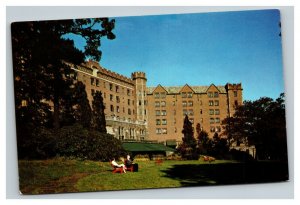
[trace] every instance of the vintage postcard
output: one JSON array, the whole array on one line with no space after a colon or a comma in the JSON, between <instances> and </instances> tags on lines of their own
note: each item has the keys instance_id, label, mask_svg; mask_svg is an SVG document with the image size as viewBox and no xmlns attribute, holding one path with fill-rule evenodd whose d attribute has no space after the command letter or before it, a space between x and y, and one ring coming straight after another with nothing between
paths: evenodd
<instances>
[{"instance_id":1,"label":"vintage postcard","mask_svg":"<svg viewBox=\"0 0 300 205\"><path fill-rule=\"evenodd\" d=\"M91 18L17 22L11 24L17 141L20 193L25 194L46 194L95 191L144 189L279 182L289 180L282 55L280 10L254 10L247 11L177 14L104 18Z\"/></svg>"}]
</instances>

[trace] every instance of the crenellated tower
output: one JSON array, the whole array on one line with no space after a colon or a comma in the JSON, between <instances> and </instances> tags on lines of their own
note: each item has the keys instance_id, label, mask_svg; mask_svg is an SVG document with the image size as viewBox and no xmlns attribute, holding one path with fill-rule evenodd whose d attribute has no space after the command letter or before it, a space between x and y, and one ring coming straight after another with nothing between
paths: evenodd
<instances>
[{"instance_id":1,"label":"crenellated tower","mask_svg":"<svg viewBox=\"0 0 300 205\"><path fill-rule=\"evenodd\" d=\"M242 87L241 83L237 84L233 84L227 83L225 86L225 87L227 94L228 113L229 117L232 117L235 112L235 107L243 104L242 91L243 90Z\"/></svg>"},{"instance_id":2,"label":"crenellated tower","mask_svg":"<svg viewBox=\"0 0 300 205\"><path fill-rule=\"evenodd\" d=\"M136 97L136 109L137 107L136 114L136 119L139 121L146 122L148 113L147 108L148 100L147 102L146 84L147 80L146 78L146 74L143 72L136 72L132 73L132 79L135 83Z\"/></svg>"}]
</instances>

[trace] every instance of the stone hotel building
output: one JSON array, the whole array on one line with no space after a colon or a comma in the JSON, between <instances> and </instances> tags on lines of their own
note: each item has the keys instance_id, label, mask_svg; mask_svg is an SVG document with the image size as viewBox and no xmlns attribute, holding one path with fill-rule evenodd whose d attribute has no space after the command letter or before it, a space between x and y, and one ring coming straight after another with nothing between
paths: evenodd
<instances>
[{"instance_id":1,"label":"stone hotel building","mask_svg":"<svg viewBox=\"0 0 300 205\"><path fill-rule=\"evenodd\" d=\"M153 140L161 142L176 141L177 143L181 141L182 135L183 122L185 115L188 115L189 119L193 124L194 129L199 122L202 129L208 132L211 138L215 132L221 132L222 128L221 124L222 120L228 116L232 116L235 106L242 104L242 88L241 84L232 84L228 83L223 86L217 86L213 84L205 86L192 86L188 85L167 87L160 85L153 87L147 87L146 83L147 81L145 72L134 72L129 78L101 67L97 62L89 61L84 64L73 68L77 73L76 77L78 81L82 81L85 85L89 101L92 102L92 94L97 91L101 91L104 101L107 129L108 133L112 134L117 138L123 140Z\"/></svg>"}]
</instances>

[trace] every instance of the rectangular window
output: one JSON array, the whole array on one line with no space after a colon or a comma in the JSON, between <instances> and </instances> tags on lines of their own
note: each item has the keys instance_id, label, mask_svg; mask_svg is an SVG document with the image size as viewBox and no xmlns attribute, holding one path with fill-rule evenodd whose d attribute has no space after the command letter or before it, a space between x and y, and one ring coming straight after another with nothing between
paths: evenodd
<instances>
[{"instance_id":1,"label":"rectangular window","mask_svg":"<svg viewBox=\"0 0 300 205\"><path fill-rule=\"evenodd\" d=\"M215 100L214 103L215 106L219 106L219 100Z\"/></svg>"},{"instance_id":2,"label":"rectangular window","mask_svg":"<svg viewBox=\"0 0 300 205\"><path fill-rule=\"evenodd\" d=\"M188 101L188 106L191 106L189 107L193 106L193 101Z\"/></svg>"},{"instance_id":3,"label":"rectangular window","mask_svg":"<svg viewBox=\"0 0 300 205\"><path fill-rule=\"evenodd\" d=\"M119 93L119 86L115 86L116 93Z\"/></svg>"},{"instance_id":4,"label":"rectangular window","mask_svg":"<svg viewBox=\"0 0 300 205\"><path fill-rule=\"evenodd\" d=\"M188 111L185 109L183 109L183 115L188 115Z\"/></svg>"},{"instance_id":5,"label":"rectangular window","mask_svg":"<svg viewBox=\"0 0 300 205\"><path fill-rule=\"evenodd\" d=\"M215 109L215 115L219 115L220 114L220 110L219 109Z\"/></svg>"},{"instance_id":6,"label":"rectangular window","mask_svg":"<svg viewBox=\"0 0 300 205\"><path fill-rule=\"evenodd\" d=\"M186 101L182 101L182 105L183 107L187 107L187 102Z\"/></svg>"},{"instance_id":7,"label":"rectangular window","mask_svg":"<svg viewBox=\"0 0 300 205\"><path fill-rule=\"evenodd\" d=\"M147 113L146 108L144 111L145 116Z\"/></svg>"},{"instance_id":8,"label":"rectangular window","mask_svg":"<svg viewBox=\"0 0 300 205\"><path fill-rule=\"evenodd\" d=\"M221 132L221 127L219 126L217 126L215 130L217 132Z\"/></svg>"},{"instance_id":9,"label":"rectangular window","mask_svg":"<svg viewBox=\"0 0 300 205\"><path fill-rule=\"evenodd\" d=\"M238 101L236 99L234 102L235 106L238 106Z\"/></svg>"},{"instance_id":10,"label":"rectangular window","mask_svg":"<svg viewBox=\"0 0 300 205\"><path fill-rule=\"evenodd\" d=\"M214 115L214 110L213 109L209 109L209 115Z\"/></svg>"},{"instance_id":11,"label":"rectangular window","mask_svg":"<svg viewBox=\"0 0 300 205\"><path fill-rule=\"evenodd\" d=\"M100 86L100 82L99 79L96 79L96 86L99 87Z\"/></svg>"},{"instance_id":12,"label":"rectangular window","mask_svg":"<svg viewBox=\"0 0 300 205\"><path fill-rule=\"evenodd\" d=\"M166 97L166 93L165 92L161 92L160 95L161 98L165 98Z\"/></svg>"},{"instance_id":13,"label":"rectangular window","mask_svg":"<svg viewBox=\"0 0 300 205\"><path fill-rule=\"evenodd\" d=\"M161 120L160 119L156 119L156 125L161 125Z\"/></svg>"},{"instance_id":14,"label":"rectangular window","mask_svg":"<svg viewBox=\"0 0 300 205\"><path fill-rule=\"evenodd\" d=\"M181 94L182 98L186 98L187 97L187 93L186 92L182 92Z\"/></svg>"},{"instance_id":15,"label":"rectangular window","mask_svg":"<svg viewBox=\"0 0 300 205\"><path fill-rule=\"evenodd\" d=\"M216 99L219 95L219 93L218 92L214 92L214 96Z\"/></svg>"},{"instance_id":16,"label":"rectangular window","mask_svg":"<svg viewBox=\"0 0 300 205\"><path fill-rule=\"evenodd\" d=\"M157 91L155 94L154 92L154 96L156 99L160 97L160 95Z\"/></svg>"},{"instance_id":17,"label":"rectangular window","mask_svg":"<svg viewBox=\"0 0 300 205\"><path fill-rule=\"evenodd\" d=\"M147 100L144 100L144 105L147 105Z\"/></svg>"},{"instance_id":18,"label":"rectangular window","mask_svg":"<svg viewBox=\"0 0 300 205\"><path fill-rule=\"evenodd\" d=\"M191 118L188 120L192 123L194 123L194 119L192 118Z\"/></svg>"},{"instance_id":19,"label":"rectangular window","mask_svg":"<svg viewBox=\"0 0 300 205\"><path fill-rule=\"evenodd\" d=\"M142 104L142 101L140 99L139 101L139 106L143 105Z\"/></svg>"},{"instance_id":20,"label":"rectangular window","mask_svg":"<svg viewBox=\"0 0 300 205\"><path fill-rule=\"evenodd\" d=\"M194 114L193 110L191 108L188 112L189 117L190 116L193 116Z\"/></svg>"},{"instance_id":21,"label":"rectangular window","mask_svg":"<svg viewBox=\"0 0 300 205\"><path fill-rule=\"evenodd\" d=\"M213 97L213 92L208 92L208 97L211 98Z\"/></svg>"},{"instance_id":22,"label":"rectangular window","mask_svg":"<svg viewBox=\"0 0 300 205\"><path fill-rule=\"evenodd\" d=\"M95 81L95 79L93 78L91 78L91 85L94 85Z\"/></svg>"},{"instance_id":23,"label":"rectangular window","mask_svg":"<svg viewBox=\"0 0 300 205\"><path fill-rule=\"evenodd\" d=\"M165 107L166 106L166 102L165 101L161 101L161 107Z\"/></svg>"},{"instance_id":24,"label":"rectangular window","mask_svg":"<svg viewBox=\"0 0 300 205\"><path fill-rule=\"evenodd\" d=\"M210 132L215 132L215 127L211 126L210 128Z\"/></svg>"},{"instance_id":25,"label":"rectangular window","mask_svg":"<svg viewBox=\"0 0 300 205\"><path fill-rule=\"evenodd\" d=\"M114 106L112 105L110 105L110 108L111 112L114 112Z\"/></svg>"},{"instance_id":26,"label":"rectangular window","mask_svg":"<svg viewBox=\"0 0 300 205\"><path fill-rule=\"evenodd\" d=\"M214 101L213 100L209 100L209 106L213 106L214 105Z\"/></svg>"},{"instance_id":27,"label":"rectangular window","mask_svg":"<svg viewBox=\"0 0 300 205\"><path fill-rule=\"evenodd\" d=\"M220 123L220 118L215 118L215 123Z\"/></svg>"},{"instance_id":28,"label":"rectangular window","mask_svg":"<svg viewBox=\"0 0 300 205\"><path fill-rule=\"evenodd\" d=\"M114 95L110 94L110 101L113 101L113 96Z\"/></svg>"},{"instance_id":29,"label":"rectangular window","mask_svg":"<svg viewBox=\"0 0 300 205\"><path fill-rule=\"evenodd\" d=\"M210 118L210 124L213 124L215 122L214 118Z\"/></svg>"},{"instance_id":30,"label":"rectangular window","mask_svg":"<svg viewBox=\"0 0 300 205\"><path fill-rule=\"evenodd\" d=\"M160 116L160 110L156 110L156 112L155 110L156 116Z\"/></svg>"},{"instance_id":31,"label":"rectangular window","mask_svg":"<svg viewBox=\"0 0 300 205\"><path fill-rule=\"evenodd\" d=\"M160 102L159 101L155 101L155 107L160 107Z\"/></svg>"},{"instance_id":32,"label":"rectangular window","mask_svg":"<svg viewBox=\"0 0 300 205\"><path fill-rule=\"evenodd\" d=\"M121 112L120 111L120 109L118 105L117 107L117 113Z\"/></svg>"},{"instance_id":33,"label":"rectangular window","mask_svg":"<svg viewBox=\"0 0 300 205\"><path fill-rule=\"evenodd\" d=\"M91 89L91 91L92 97L95 93L95 90L93 89Z\"/></svg>"},{"instance_id":34,"label":"rectangular window","mask_svg":"<svg viewBox=\"0 0 300 205\"><path fill-rule=\"evenodd\" d=\"M202 114L203 113L201 108L200 110L200 114Z\"/></svg>"},{"instance_id":35,"label":"rectangular window","mask_svg":"<svg viewBox=\"0 0 300 205\"><path fill-rule=\"evenodd\" d=\"M161 134L161 128L156 128L156 134Z\"/></svg>"},{"instance_id":36,"label":"rectangular window","mask_svg":"<svg viewBox=\"0 0 300 205\"><path fill-rule=\"evenodd\" d=\"M127 89L127 96L130 96L130 91L131 90Z\"/></svg>"},{"instance_id":37,"label":"rectangular window","mask_svg":"<svg viewBox=\"0 0 300 205\"><path fill-rule=\"evenodd\" d=\"M162 134L167 134L167 129L166 128L162 128Z\"/></svg>"},{"instance_id":38,"label":"rectangular window","mask_svg":"<svg viewBox=\"0 0 300 205\"><path fill-rule=\"evenodd\" d=\"M128 105L130 105L130 99L128 99Z\"/></svg>"},{"instance_id":39,"label":"rectangular window","mask_svg":"<svg viewBox=\"0 0 300 205\"><path fill-rule=\"evenodd\" d=\"M162 110L161 113L162 116L166 116L167 114L166 110Z\"/></svg>"},{"instance_id":40,"label":"rectangular window","mask_svg":"<svg viewBox=\"0 0 300 205\"><path fill-rule=\"evenodd\" d=\"M106 98L106 93L104 91L104 98Z\"/></svg>"},{"instance_id":41,"label":"rectangular window","mask_svg":"<svg viewBox=\"0 0 300 205\"><path fill-rule=\"evenodd\" d=\"M131 115L131 109L128 109L128 114Z\"/></svg>"},{"instance_id":42,"label":"rectangular window","mask_svg":"<svg viewBox=\"0 0 300 205\"><path fill-rule=\"evenodd\" d=\"M110 90L113 91L113 84L110 83L109 86Z\"/></svg>"},{"instance_id":43,"label":"rectangular window","mask_svg":"<svg viewBox=\"0 0 300 205\"><path fill-rule=\"evenodd\" d=\"M193 94L192 92L188 92L187 96L188 98L192 98Z\"/></svg>"},{"instance_id":44,"label":"rectangular window","mask_svg":"<svg viewBox=\"0 0 300 205\"><path fill-rule=\"evenodd\" d=\"M167 120L166 119L162 119L162 125L167 125Z\"/></svg>"},{"instance_id":45,"label":"rectangular window","mask_svg":"<svg viewBox=\"0 0 300 205\"><path fill-rule=\"evenodd\" d=\"M234 97L237 97L237 91L234 91Z\"/></svg>"},{"instance_id":46,"label":"rectangular window","mask_svg":"<svg viewBox=\"0 0 300 205\"><path fill-rule=\"evenodd\" d=\"M120 97L118 96L116 96L116 102L119 103L120 103Z\"/></svg>"}]
</instances>

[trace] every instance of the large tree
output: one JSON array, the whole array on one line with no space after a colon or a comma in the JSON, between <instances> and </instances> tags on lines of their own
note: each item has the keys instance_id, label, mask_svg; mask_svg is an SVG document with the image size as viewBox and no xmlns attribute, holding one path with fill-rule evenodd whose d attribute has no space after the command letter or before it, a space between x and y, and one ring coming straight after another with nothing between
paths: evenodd
<instances>
[{"instance_id":1,"label":"large tree","mask_svg":"<svg viewBox=\"0 0 300 205\"><path fill-rule=\"evenodd\" d=\"M182 139L182 143L178 148L178 150L184 158L191 159L198 159L198 153L196 148L197 142L196 144L196 140L194 137L194 133L193 129L192 124L189 119L187 115L186 114L184 121L182 133L183 135Z\"/></svg>"},{"instance_id":2,"label":"large tree","mask_svg":"<svg viewBox=\"0 0 300 205\"><path fill-rule=\"evenodd\" d=\"M222 122L224 126L224 131L222 134L227 136L230 142L240 143L244 143L247 145L255 145L258 159L278 159L287 160L286 126L285 115L284 95L282 93L279 98L275 100L265 97L255 101L245 101L243 105L237 107L234 116L227 118Z\"/></svg>"},{"instance_id":3,"label":"large tree","mask_svg":"<svg viewBox=\"0 0 300 205\"><path fill-rule=\"evenodd\" d=\"M106 133L107 132L106 127L105 113L104 112L105 107L103 103L102 93L98 91L97 90L93 96L92 107L92 125L94 129L102 133Z\"/></svg>"},{"instance_id":4,"label":"large tree","mask_svg":"<svg viewBox=\"0 0 300 205\"><path fill-rule=\"evenodd\" d=\"M74 104L74 115L75 121L82 125L85 128L89 128L91 127L92 117L92 111L88 100L86 91L85 86L82 82L77 82L74 86L73 98Z\"/></svg>"},{"instance_id":5,"label":"large tree","mask_svg":"<svg viewBox=\"0 0 300 205\"><path fill-rule=\"evenodd\" d=\"M114 27L114 20L110 20L106 18L97 18L93 19L66 20L58 21L45 21L23 22L19 22L11 24L14 74L15 82L15 97L16 109L21 108L22 102L26 102L26 106L34 108L37 116L31 117L35 119L41 116L50 109L46 104L52 103L53 115L53 125L56 129L60 127L60 113L62 102L68 91L73 83L72 72L71 66L81 64L87 58L99 61L101 57L101 52L99 49L101 43L100 39L105 36L109 39L114 39L115 37L112 31ZM82 37L86 42L83 52L74 47L74 41L65 38L65 35L71 33ZM25 114L17 112L17 118ZM46 109L41 112L41 108Z\"/></svg>"}]
</instances>

